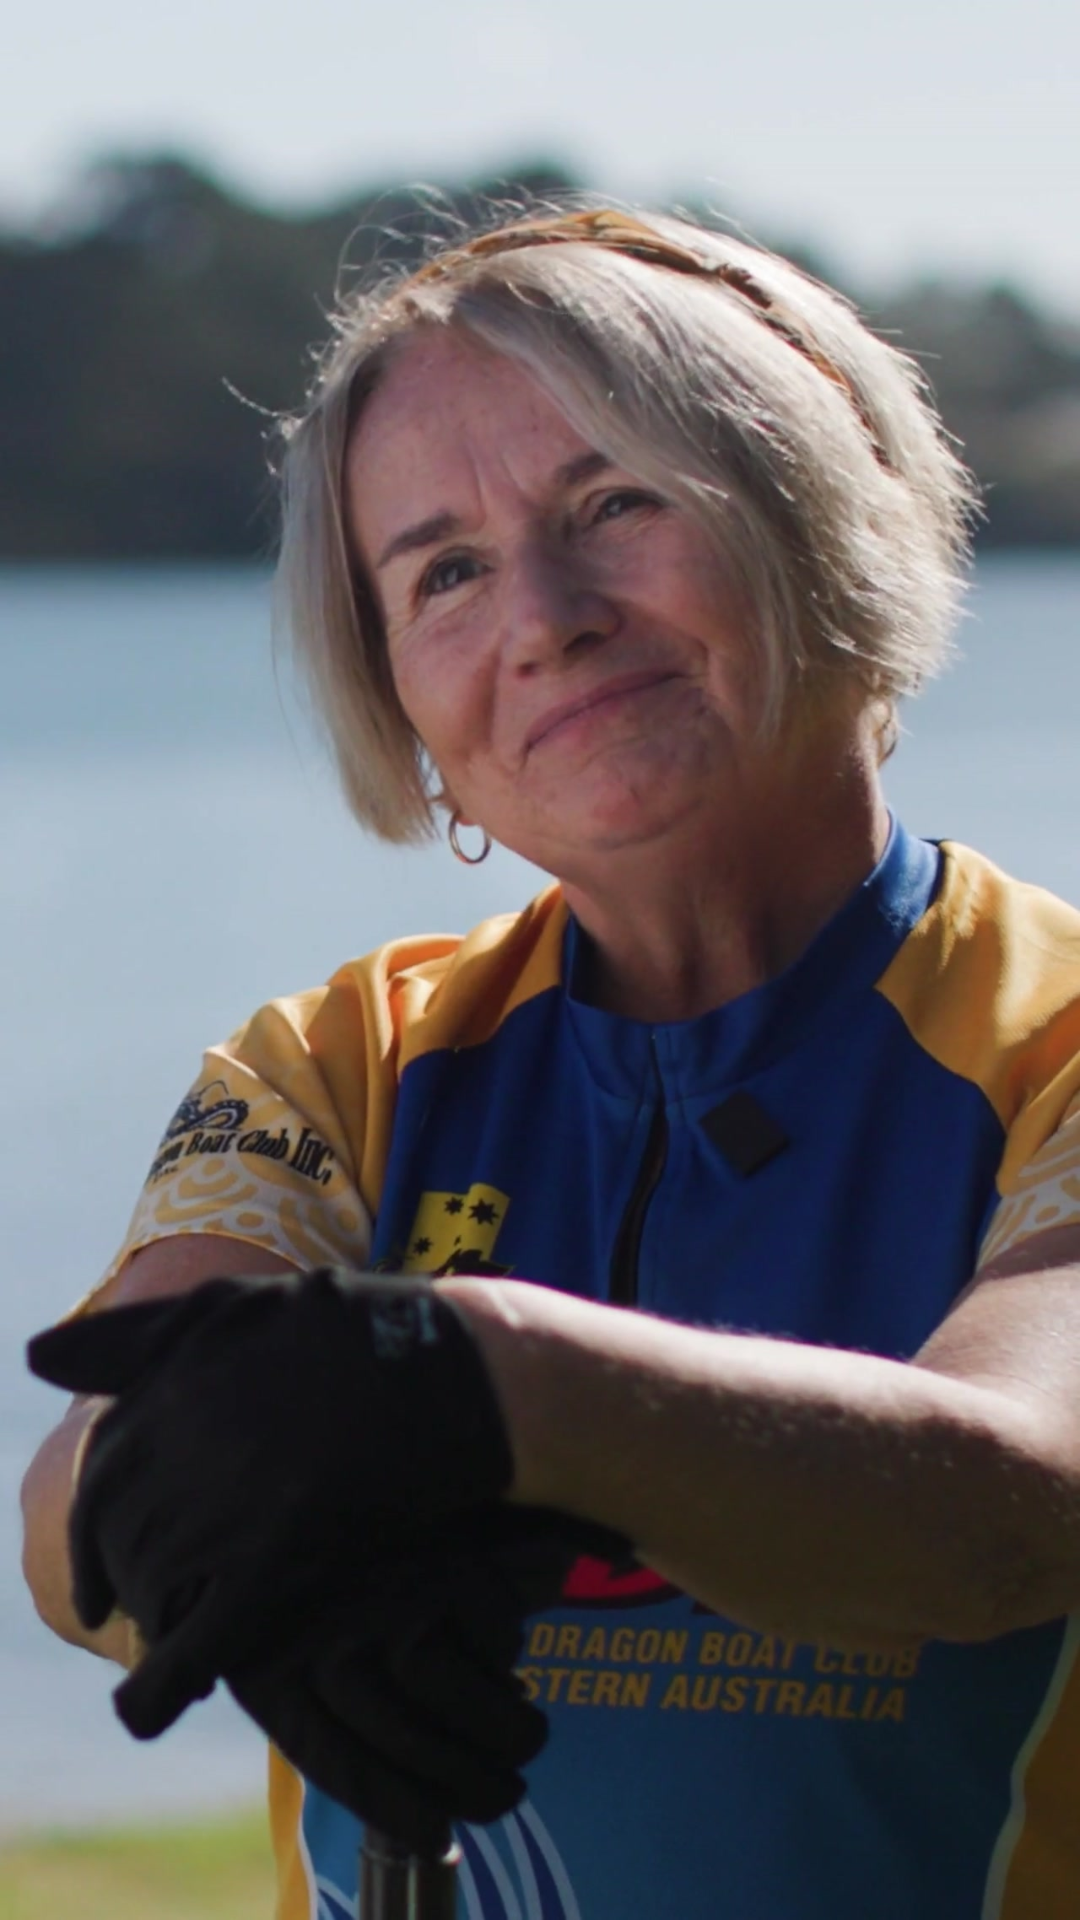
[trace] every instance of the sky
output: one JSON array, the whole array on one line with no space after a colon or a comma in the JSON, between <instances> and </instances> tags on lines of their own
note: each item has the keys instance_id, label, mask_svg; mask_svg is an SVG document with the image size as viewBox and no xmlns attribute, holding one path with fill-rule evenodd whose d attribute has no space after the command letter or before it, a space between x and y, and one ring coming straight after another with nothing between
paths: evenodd
<instances>
[{"instance_id":1,"label":"sky","mask_svg":"<svg viewBox=\"0 0 1080 1920\"><path fill-rule=\"evenodd\" d=\"M863 284L884 287L917 271L1017 281L1066 312L1080 313L1080 6L1069 0L813 0L407 0L187 0L161 7L147 0L24 0L6 13L0 89L0 213L22 218L48 203L86 160L106 152L172 149L190 153L265 202L299 206L324 202L361 184L432 180L503 169L540 154L563 160L591 186L639 200L704 196L758 233L807 240Z\"/></svg>"}]
</instances>

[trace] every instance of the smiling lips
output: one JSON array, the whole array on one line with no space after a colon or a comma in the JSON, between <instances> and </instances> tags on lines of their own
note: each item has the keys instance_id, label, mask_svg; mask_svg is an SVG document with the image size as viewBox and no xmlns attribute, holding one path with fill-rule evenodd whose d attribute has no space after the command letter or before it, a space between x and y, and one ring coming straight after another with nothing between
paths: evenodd
<instances>
[{"instance_id":1,"label":"smiling lips","mask_svg":"<svg viewBox=\"0 0 1080 1920\"><path fill-rule=\"evenodd\" d=\"M650 669L614 678L595 687L589 692L548 710L531 727L526 737L525 747L527 754L557 730L579 717L622 698L660 685L676 677L670 670Z\"/></svg>"}]
</instances>

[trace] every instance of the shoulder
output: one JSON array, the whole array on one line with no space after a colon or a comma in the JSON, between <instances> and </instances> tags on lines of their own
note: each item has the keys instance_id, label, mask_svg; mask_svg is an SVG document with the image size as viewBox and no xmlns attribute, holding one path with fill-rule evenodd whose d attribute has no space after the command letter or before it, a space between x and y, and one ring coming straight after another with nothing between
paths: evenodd
<instances>
[{"instance_id":1,"label":"shoulder","mask_svg":"<svg viewBox=\"0 0 1080 1920\"><path fill-rule=\"evenodd\" d=\"M424 935L401 938L342 965L323 986L275 999L259 1009L229 1041L227 1050L254 1065L267 1053L276 1063L283 1053L322 1063L363 1052L403 1066L414 1054L447 1045L461 1046L480 1043L522 1002L561 983L562 945L568 915L559 887L552 886L519 912L488 918L466 935Z\"/></svg>"},{"instance_id":2,"label":"shoulder","mask_svg":"<svg viewBox=\"0 0 1080 1920\"><path fill-rule=\"evenodd\" d=\"M939 890L878 984L881 992L895 1007L922 1048L942 1065L980 1086L1008 1133L1024 1120L1031 1122L1032 1143L1055 1129L1080 1087L1080 912L1041 888L1012 879L972 849L945 842Z\"/></svg>"},{"instance_id":3,"label":"shoulder","mask_svg":"<svg viewBox=\"0 0 1080 1920\"><path fill-rule=\"evenodd\" d=\"M566 912L558 889L550 889L522 912L485 921L467 936L422 936L394 942L343 966L322 986L269 1001L225 1041L206 1050L198 1076L167 1125L122 1248L106 1277L110 1280L130 1254L156 1241L187 1233L249 1242L296 1267L330 1260L361 1267L370 1253L372 1217L379 1206L401 1076L409 1059L442 1046L460 1047L484 1040L520 1003L559 983Z\"/></svg>"},{"instance_id":4,"label":"shoulder","mask_svg":"<svg viewBox=\"0 0 1080 1920\"><path fill-rule=\"evenodd\" d=\"M1044 960L1072 970L1080 966L1080 911L1046 890L1006 874L985 856L959 843L942 842L943 867L940 887L920 929L925 936L933 932L956 948L965 942L989 943L992 939L1013 950L1027 948L1042 955Z\"/></svg>"}]
</instances>

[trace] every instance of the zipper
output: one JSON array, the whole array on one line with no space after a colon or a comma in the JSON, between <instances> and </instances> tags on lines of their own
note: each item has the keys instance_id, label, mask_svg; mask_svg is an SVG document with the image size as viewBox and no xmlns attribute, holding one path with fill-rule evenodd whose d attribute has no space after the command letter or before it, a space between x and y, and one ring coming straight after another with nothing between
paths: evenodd
<instances>
[{"instance_id":1,"label":"zipper","mask_svg":"<svg viewBox=\"0 0 1080 1920\"><path fill-rule=\"evenodd\" d=\"M608 1297L609 1303L624 1306L636 1306L638 1298L638 1273L641 1242L648 1208L663 1175L667 1157L668 1131L662 1083L654 1045L653 1058L659 1090L659 1098L653 1114L641 1162L617 1233L610 1266Z\"/></svg>"}]
</instances>

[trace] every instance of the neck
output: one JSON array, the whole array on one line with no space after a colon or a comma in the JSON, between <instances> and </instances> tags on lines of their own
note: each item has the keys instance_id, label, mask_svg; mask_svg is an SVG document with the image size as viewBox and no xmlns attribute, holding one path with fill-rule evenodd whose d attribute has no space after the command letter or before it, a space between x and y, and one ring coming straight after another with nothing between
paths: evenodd
<instances>
[{"instance_id":1,"label":"neck","mask_svg":"<svg viewBox=\"0 0 1080 1920\"><path fill-rule=\"evenodd\" d=\"M885 847L889 822L873 758L855 753L844 767L785 793L785 783L773 781L745 794L736 815L704 816L642 847L606 851L595 872L563 881L567 901L589 939L584 989L591 1002L626 1017L655 1022L692 1018L753 990L791 965L873 869Z\"/></svg>"}]
</instances>

